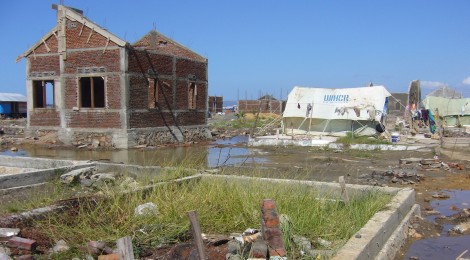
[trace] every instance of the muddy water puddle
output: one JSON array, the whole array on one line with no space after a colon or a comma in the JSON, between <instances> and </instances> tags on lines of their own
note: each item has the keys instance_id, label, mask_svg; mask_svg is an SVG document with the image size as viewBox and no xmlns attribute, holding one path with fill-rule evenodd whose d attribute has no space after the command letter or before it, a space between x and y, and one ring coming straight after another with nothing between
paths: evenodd
<instances>
[{"instance_id":1,"label":"muddy water puddle","mask_svg":"<svg viewBox=\"0 0 470 260\"><path fill-rule=\"evenodd\" d=\"M15 152L8 150L0 152L0 155L30 157L62 159L85 160L103 161L117 163L135 164L144 166L159 165L172 165L189 164L206 167L229 166L259 163L263 163L269 160L261 154L259 149L245 147L249 136L236 136L234 137L216 141L208 145L193 145L185 147L162 147L139 149L117 150L106 151L102 150L82 150L50 149L42 147L26 147Z\"/></svg>"},{"instance_id":2,"label":"muddy water puddle","mask_svg":"<svg viewBox=\"0 0 470 260\"><path fill-rule=\"evenodd\" d=\"M440 224L443 226L439 237L429 238L415 241L410 247L403 259L455 259L466 250L469 250L466 254L461 257L470 258L470 236L470 235L449 234L450 230L455 227L457 223L451 223L445 222ZM432 201L431 205L435 210L440 212L440 215L449 217L461 211L462 209L470 207L470 190L446 190L441 192L450 196L450 198L444 199L437 199ZM439 215L433 215L425 217L427 220L439 223ZM466 221L470 221L468 217Z\"/></svg>"}]
</instances>

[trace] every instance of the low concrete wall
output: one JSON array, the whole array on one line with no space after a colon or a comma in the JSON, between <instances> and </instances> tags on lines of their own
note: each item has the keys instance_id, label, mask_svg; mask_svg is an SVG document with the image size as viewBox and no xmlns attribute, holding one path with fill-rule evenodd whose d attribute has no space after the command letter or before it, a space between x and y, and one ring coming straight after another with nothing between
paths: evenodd
<instances>
[{"instance_id":1,"label":"low concrete wall","mask_svg":"<svg viewBox=\"0 0 470 260\"><path fill-rule=\"evenodd\" d=\"M338 143L334 143L328 140L316 139L295 139L277 138L274 136L271 138L252 138L248 141L248 145L253 146L297 146L318 147L322 147L330 149L343 149L346 147L342 144ZM401 145L391 144L393 145L379 144L375 145L371 144L352 144L347 148L355 150L380 150L403 151L407 150L410 151L419 150L427 147L424 145Z\"/></svg>"},{"instance_id":2,"label":"low concrete wall","mask_svg":"<svg viewBox=\"0 0 470 260\"><path fill-rule=\"evenodd\" d=\"M470 138L468 137L443 137L442 140L442 148L452 150L461 151L465 151L469 152L470 150Z\"/></svg>"},{"instance_id":3,"label":"low concrete wall","mask_svg":"<svg viewBox=\"0 0 470 260\"><path fill-rule=\"evenodd\" d=\"M84 161L68 160L62 160L48 159L40 158L24 157L20 157L4 156L0 155L0 165L3 166L23 168L47 169L51 168L55 168L67 166L72 166L82 164L84 163Z\"/></svg>"},{"instance_id":4,"label":"low concrete wall","mask_svg":"<svg viewBox=\"0 0 470 260\"><path fill-rule=\"evenodd\" d=\"M66 172L76 169L90 166L91 164L87 163L84 161L60 160L55 160L38 158L18 157L0 156L0 165L4 166L22 168L33 168L38 170L15 174L8 174L0 175L0 189L10 189L12 188L33 185L49 181L57 177Z\"/></svg>"}]
</instances>

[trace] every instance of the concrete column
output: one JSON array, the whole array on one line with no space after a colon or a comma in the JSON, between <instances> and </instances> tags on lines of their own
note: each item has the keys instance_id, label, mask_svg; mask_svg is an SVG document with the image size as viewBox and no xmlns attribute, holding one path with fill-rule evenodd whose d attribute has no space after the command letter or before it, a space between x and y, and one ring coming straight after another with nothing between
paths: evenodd
<instances>
[{"instance_id":1,"label":"concrete column","mask_svg":"<svg viewBox=\"0 0 470 260\"><path fill-rule=\"evenodd\" d=\"M120 101L121 108L120 109L120 113L121 129L114 132L113 137L113 142L117 148L127 148L136 144L130 143L130 134L129 130L130 130L129 120L130 120L129 102L130 92L130 82L128 70L128 57L129 53L127 47L120 48L120 90L121 94Z\"/></svg>"},{"instance_id":2,"label":"concrete column","mask_svg":"<svg viewBox=\"0 0 470 260\"><path fill-rule=\"evenodd\" d=\"M27 123L26 128L27 130L30 126L30 117L29 115L30 113L33 109L33 97L32 82L29 76L30 68L31 64L30 63L29 58L26 57L26 72L25 70L26 78L26 87L27 107Z\"/></svg>"}]
</instances>

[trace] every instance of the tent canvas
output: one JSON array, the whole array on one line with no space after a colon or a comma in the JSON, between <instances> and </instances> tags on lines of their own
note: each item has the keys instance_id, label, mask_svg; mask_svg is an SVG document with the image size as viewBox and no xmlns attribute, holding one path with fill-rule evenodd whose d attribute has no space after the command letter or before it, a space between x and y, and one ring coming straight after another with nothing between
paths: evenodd
<instances>
[{"instance_id":1,"label":"tent canvas","mask_svg":"<svg viewBox=\"0 0 470 260\"><path fill-rule=\"evenodd\" d=\"M384 119L382 115L386 115L386 110L388 98L391 94L382 86L334 89L318 88L308 88L295 86L289 94L285 110L283 114L283 123L285 132L288 133L287 128L290 129L302 130L308 132L312 131L319 132L341 132L367 128L374 131L366 131L370 134L375 134L375 126Z\"/></svg>"}]
</instances>

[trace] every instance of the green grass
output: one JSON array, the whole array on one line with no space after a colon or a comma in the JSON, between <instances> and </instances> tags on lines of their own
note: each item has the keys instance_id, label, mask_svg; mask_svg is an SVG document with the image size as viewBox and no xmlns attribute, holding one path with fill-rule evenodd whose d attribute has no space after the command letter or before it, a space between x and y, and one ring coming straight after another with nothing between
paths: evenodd
<instances>
[{"instance_id":1,"label":"green grass","mask_svg":"<svg viewBox=\"0 0 470 260\"><path fill-rule=\"evenodd\" d=\"M69 198L72 196L76 196L82 193L84 191L79 187L68 187L61 185L58 180L55 180L45 185L21 192L21 194L17 194L5 196L0 201L0 215L4 214L13 213L17 213L27 211L35 208L39 208L51 205L52 204L57 201Z\"/></svg>"},{"instance_id":2,"label":"green grass","mask_svg":"<svg viewBox=\"0 0 470 260\"><path fill-rule=\"evenodd\" d=\"M261 200L268 198L276 200L278 213L287 215L292 223L292 233L306 237L312 241L319 237L333 242L336 248L341 245L366 223L371 216L383 208L390 201L390 196L374 192L365 192L363 196L354 197L348 205L340 201L318 200L319 194L312 188L295 184L287 185L255 181L237 182L233 180L203 180L180 184L171 184L160 186L151 192L126 194L110 192L106 200L82 200L76 211L52 216L36 223L37 227L44 232L55 241L63 239L73 247L83 245L90 240L101 240L113 243L120 237L131 235L136 251L157 246L162 243L182 242L190 237L190 229L187 211L197 210L202 232L209 234L229 234L233 232L241 232L247 228L259 228ZM158 215L134 216L134 208L146 202L154 202L158 207Z\"/></svg>"},{"instance_id":3,"label":"green grass","mask_svg":"<svg viewBox=\"0 0 470 260\"><path fill-rule=\"evenodd\" d=\"M51 182L39 187L24 191L17 195L5 196L0 200L0 215L4 215L14 213L19 213L38 208L49 206L59 201L82 196L89 196L95 194L105 195L111 192L121 192L135 187L134 183L130 183L126 185L117 186L112 189L110 187L103 190L97 190L94 188L87 188L77 184L72 186L61 184L57 178ZM159 173L155 173L151 170L144 170L137 175L137 188L160 182L172 180L196 174L196 169L183 167L181 164L179 166L167 167L163 168ZM116 173L117 182L120 183L131 176L126 171Z\"/></svg>"},{"instance_id":4,"label":"green grass","mask_svg":"<svg viewBox=\"0 0 470 260\"><path fill-rule=\"evenodd\" d=\"M253 128L256 120L256 114L251 114L241 113L236 119L232 120L214 120L209 122L209 126L213 128L227 128L234 129ZM255 126L259 128L271 123L274 119L273 115L260 114ZM280 121L272 127L281 127Z\"/></svg>"}]
</instances>

